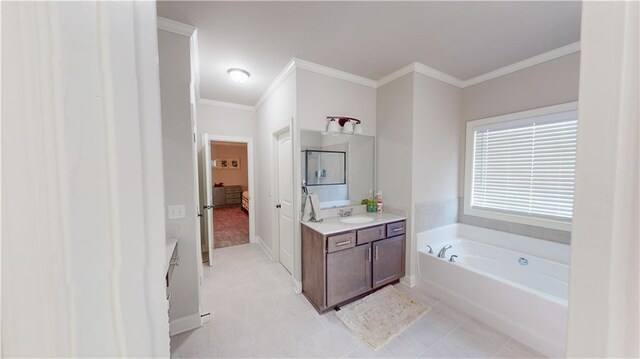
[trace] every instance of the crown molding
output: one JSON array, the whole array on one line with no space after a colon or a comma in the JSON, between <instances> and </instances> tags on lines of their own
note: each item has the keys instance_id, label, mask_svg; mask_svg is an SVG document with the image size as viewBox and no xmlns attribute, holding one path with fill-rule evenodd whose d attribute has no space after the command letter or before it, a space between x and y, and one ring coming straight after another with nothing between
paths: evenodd
<instances>
[{"instance_id":1,"label":"crown molding","mask_svg":"<svg viewBox=\"0 0 640 359\"><path fill-rule=\"evenodd\" d=\"M415 63L411 63L385 76L377 81L377 88L381 87L402 77L413 72L414 72L415 67Z\"/></svg>"},{"instance_id":2,"label":"crown molding","mask_svg":"<svg viewBox=\"0 0 640 359\"><path fill-rule=\"evenodd\" d=\"M378 80L377 81L294 57L289 62L262 95L253 108L254 110L258 109L285 80L294 70L298 68L339 79L355 83L372 88L378 88L404 76L413 72L418 73L459 88L464 88L527 68L564 56L580 51L580 42L576 42L518 62L492 71L467 80L462 80L418 62L414 62L405 66ZM233 105L251 107L246 105L231 104ZM208 101L218 102L219 101L207 100Z\"/></svg>"},{"instance_id":3,"label":"crown molding","mask_svg":"<svg viewBox=\"0 0 640 359\"><path fill-rule=\"evenodd\" d=\"M320 74L351 82L365 86L373 88L378 88L377 81L332 68L297 58L293 58L294 63L296 68L298 68L314 72Z\"/></svg>"},{"instance_id":4,"label":"crown molding","mask_svg":"<svg viewBox=\"0 0 640 359\"><path fill-rule=\"evenodd\" d=\"M268 99L296 68L295 58L292 58L286 66L274 80L271 84L265 91L262 95L257 102L254 107L256 110Z\"/></svg>"},{"instance_id":5,"label":"crown molding","mask_svg":"<svg viewBox=\"0 0 640 359\"><path fill-rule=\"evenodd\" d=\"M164 30L170 32L184 36L190 37L196 29L196 27L182 23L177 21L162 17L158 16L157 19L157 25L158 29Z\"/></svg>"},{"instance_id":6,"label":"crown molding","mask_svg":"<svg viewBox=\"0 0 640 359\"><path fill-rule=\"evenodd\" d=\"M515 63L492 71L467 80L463 81L461 87L464 88L502 76L530 67L580 51L581 47L579 41L571 44L558 48Z\"/></svg>"},{"instance_id":7,"label":"crown molding","mask_svg":"<svg viewBox=\"0 0 640 359\"><path fill-rule=\"evenodd\" d=\"M418 62L414 62L414 71L421 74L432 78L451 85L457 87L462 88L463 81L445 73L440 71Z\"/></svg>"},{"instance_id":8,"label":"crown molding","mask_svg":"<svg viewBox=\"0 0 640 359\"><path fill-rule=\"evenodd\" d=\"M234 103L214 100L203 98L199 98L197 102L201 105L228 108L246 111L255 111L255 106Z\"/></svg>"}]
</instances>

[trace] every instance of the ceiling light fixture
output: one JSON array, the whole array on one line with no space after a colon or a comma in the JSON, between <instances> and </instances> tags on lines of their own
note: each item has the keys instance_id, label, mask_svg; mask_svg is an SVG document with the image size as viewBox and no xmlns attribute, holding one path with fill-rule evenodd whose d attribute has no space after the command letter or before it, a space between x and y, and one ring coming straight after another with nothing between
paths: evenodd
<instances>
[{"instance_id":1,"label":"ceiling light fixture","mask_svg":"<svg viewBox=\"0 0 640 359\"><path fill-rule=\"evenodd\" d=\"M240 83L243 83L247 81L251 74L247 71L239 68L231 68L227 70L228 75L229 74L233 81Z\"/></svg>"}]
</instances>

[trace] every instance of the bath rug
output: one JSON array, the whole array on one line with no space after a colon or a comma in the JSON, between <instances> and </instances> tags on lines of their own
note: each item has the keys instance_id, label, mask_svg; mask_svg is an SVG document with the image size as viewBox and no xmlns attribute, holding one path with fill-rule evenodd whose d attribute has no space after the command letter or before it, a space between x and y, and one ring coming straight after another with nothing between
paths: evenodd
<instances>
[{"instance_id":1,"label":"bath rug","mask_svg":"<svg viewBox=\"0 0 640 359\"><path fill-rule=\"evenodd\" d=\"M431 308L407 294L398 290L394 286L390 285L365 297L336 312L336 316L345 323L347 327L376 351L392 339L401 333L418 319L428 312Z\"/></svg>"}]
</instances>

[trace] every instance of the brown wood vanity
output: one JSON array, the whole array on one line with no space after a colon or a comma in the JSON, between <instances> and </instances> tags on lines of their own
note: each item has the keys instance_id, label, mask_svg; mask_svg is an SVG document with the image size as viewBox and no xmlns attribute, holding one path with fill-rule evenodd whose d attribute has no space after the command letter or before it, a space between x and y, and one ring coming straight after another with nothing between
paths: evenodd
<instances>
[{"instance_id":1,"label":"brown wood vanity","mask_svg":"<svg viewBox=\"0 0 640 359\"><path fill-rule=\"evenodd\" d=\"M343 232L324 235L302 224L302 292L319 313L324 313L335 307L342 305L376 290L389 283L396 282L405 275L405 238L406 224L405 220L367 226Z\"/></svg>"}]
</instances>

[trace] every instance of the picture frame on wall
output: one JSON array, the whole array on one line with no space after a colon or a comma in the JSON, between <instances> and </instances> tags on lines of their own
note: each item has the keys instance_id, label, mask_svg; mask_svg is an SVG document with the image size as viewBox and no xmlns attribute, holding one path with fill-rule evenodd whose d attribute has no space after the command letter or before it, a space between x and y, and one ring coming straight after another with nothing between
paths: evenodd
<instances>
[{"instance_id":1,"label":"picture frame on wall","mask_svg":"<svg viewBox=\"0 0 640 359\"><path fill-rule=\"evenodd\" d=\"M215 169L222 170L220 169L228 170L226 169L233 170L237 170L241 169L241 163L239 158L216 158L212 160L212 167Z\"/></svg>"}]
</instances>

